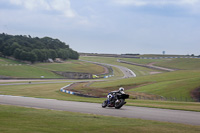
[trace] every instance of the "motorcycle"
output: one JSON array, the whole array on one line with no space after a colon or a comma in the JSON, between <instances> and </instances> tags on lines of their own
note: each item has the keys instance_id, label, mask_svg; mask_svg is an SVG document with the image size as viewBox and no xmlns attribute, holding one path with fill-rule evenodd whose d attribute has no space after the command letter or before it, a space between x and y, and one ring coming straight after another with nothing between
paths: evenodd
<instances>
[{"instance_id":1,"label":"motorcycle","mask_svg":"<svg viewBox=\"0 0 200 133\"><path fill-rule=\"evenodd\" d=\"M102 108L109 107L115 107L115 109L120 109L125 103L126 105L125 99L128 99L129 97L129 95L127 94L121 94L117 93L117 94L111 96L110 99L112 100L109 100L109 98L102 103Z\"/></svg>"}]
</instances>

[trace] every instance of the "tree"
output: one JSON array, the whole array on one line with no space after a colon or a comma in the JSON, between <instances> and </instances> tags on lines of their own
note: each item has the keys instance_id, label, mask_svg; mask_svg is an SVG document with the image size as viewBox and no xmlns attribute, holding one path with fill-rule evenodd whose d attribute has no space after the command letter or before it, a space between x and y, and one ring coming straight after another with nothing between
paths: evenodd
<instances>
[{"instance_id":1,"label":"tree","mask_svg":"<svg viewBox=\"0 0 200 133\"><path fill-rule=\"evenodd\" d=\"M68 59L68 58L73 59L77 59L80 57L79 56L78 52L75 51L70 48L69 47L69 46L57 39L54 39L49 37L39 38L37 37L33 38L29 35L30 36L20 35L12 36L14 35L9 35L2 33L4 34L0 34L0 53L2 53L2 56L12 56L18 59L30 61L34 62L35 61L43 61L49 59L47 58L51 58L54 59L58 57L64 59Z\"/></svg>"},{"instance_id":2,"label":"tree","mask_svg":"<svg viewBox=\"0 0 200 133\"><path fill-rule=\"evenodd\" d=\"M10 45L6 43L5 44L2 52L3 54L3 55L7 56L11 56L12 54L10 51Z\"/></svg>"},{"instance_id":3,"label":"tree","mask_svg":"<svg viewBox=\"0 0 200 133\"><path fill-rule=\"evenodd\" d=\"M35 60L39 61L43 61L44 59L42 51L38 49L35 49L31 51L36 55L37 55L37 59Z\"/></svg>"},{"instance_id":4,"label":"tree","mask_svg":"<svg viewBox=\"0 0 200 133\"><path fill-rule=\"evenodd\" d=\"M21 49L17 48L14 52L14 57L17 59L21 59L21 56L20 55L22 51Z\"/></svg>"},{"instance_id":5,"label":"tree","mask_svg":"<svg viewBox=\"0 0 200 133\"><path fill-rule=\"evenodd\" d=\"M58 53L58 57L61 58L65 60L69 58L69 50L67 49L59 49Z\"/></svg>"},{"instance_id":6,"label":"tree","mask_svg":"<svg viewBox=\"0 0 200 133\"><path fill-rule=\"evenodd\" d=\"M74 51L71 49L70 50L70 56L68 56L72 59L73 59L77 60L79 57L79 56L78 52Z\"/></svg>"},{"instance_id":7,"label":"tree","mask_svg":"<svg viewBox=\"0 0 200 133\"><path fill-rule=\"evenodd\" d=\"M33 64L36 60L37 62L37 56L34 52L30 52L29 54L29 58L28 61L31 61Z\"/></svg>"},{"instance_id":8,"label":"tree","mask_svg":"<svg viewBox=\"0 0 200 133\"><path fill-rule=\"evenodd\" d=\"M27 60L28 58L28 52L22 50L20 53L19 58L21 60Z\"/></svg>"},{"instance_id":9,"label":"tree","mask_svg":"<svg viewBox=\"0 0 200 133\"><path fill-rule=\"evenodd\" d=\"M51 49L49 51L50 56L49 54L49 57L53 59L54 59L58 57L58 56L55 50Z\"/></svg>"},{"instance_id":10,"label":"tree","mask_svg":"<svg viewBox=\"0 0 200 133\"><path fill-rule=\"evenodd\" d=\"M17 48L21 48L21 47L17 42L13 42L11 46L10 47L10 52L12 56L14 52Z\"/></svg>"}]
</instances>

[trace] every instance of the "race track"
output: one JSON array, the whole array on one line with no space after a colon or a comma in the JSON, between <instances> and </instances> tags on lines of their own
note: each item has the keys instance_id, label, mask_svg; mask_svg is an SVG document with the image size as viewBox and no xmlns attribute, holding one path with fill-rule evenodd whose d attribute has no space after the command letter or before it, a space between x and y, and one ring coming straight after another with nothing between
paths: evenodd
<instances>
[{"instance_id":1,"label":"race track","mask_svg":"<svg viewBox=\"0 0 200 133\"><path fill-rule=\"evenodd\" d=\"M155 108L135 107L128 106L124 106L120 109L108 108L103 108L102 109L101 104L93 103L78 102L68 101L64 101L52 99L33 98L31 97L12 96L4 95L0 95L0 104L13 105L28 107L39 108L58 110L68 111L75 112L86 113L102 115L111 116L121 117L132 118L136 118L148 120L164 121L165 122L180 123L194 125L200 125L200 112L185 111L175 110L159 109ZM121 79L124 78L136 77L135 73L130 70L130 69L120 66L101 63L98 63L96 61L95 64L101 64L116 67L122 71L124 75ZM70 80L72 81L68 81L40 82L30 83L33 84L43 84L53 83L74 82L79 82L81 81L74 81ZM16 83L0 84L0 86L3 85L14 85L31 84L28 82L26 83ZM83 81L87 82L89 80L81 80L82 83ZM104 81L104 79L99 79L101 80L96 80L99 81ZM94 62L90 62L90 63L94 63Z\"/></svg>"},{"instance_id":2,"label":"race track","mask_svg":"<svg viewBox=\"0 0 200 133\"><path fill-rule=\"evenodd\" d=\"M13 105L29 107L38 108L51 109L56 110L60 110L74 112L86 113L102 115L111 116L121 117L132 118L136 118L148 120L164 121L165 122L180 123L194 125L200 125L200 112L185 111L175 110L162 109L152 108L138 107L124 106L120 109L108 108L103 108L102 109L101 104L93 103L77 102L69 101L65 101L50 99L34 98L28 97L14 96L0 95L0 104Z\"/></svg>"},{"instance_id":3,"label":"race track","mask_svg":"<svg viewBox=\"0 0 200 133\"><path fill-rule=\"evenodd\" d=\"M66 80L54 81L44 81L44 79L36 79L30 80L32 79L23 80L11 79L9 80L0 80L0 85L0 86L15 85L19 85L34 84L42 84L57 83L61 83L82 82L97 81L106 81L111 80L109 79L93 79L77 80L70 80L64 81ZM117 78L115 79L110 79L112 80L127 78L136 77L136 74L131 70L125 67L116 65L109 64L96 62L81 60L82 61L88 62L90 63L104 65L118 68L123 74L123 77ZM19 82L19 83L8 83L10 82ZM26 82L20 83L20 82L21 81L28 81ZM39 82L30 82L32 81L41 81ZM6 83L1 84L1 82L8 82ZM56 80L60 80L58 79L53 79ZM47 78L46 80L48 80Z\"/></svg>"}]
</instances>

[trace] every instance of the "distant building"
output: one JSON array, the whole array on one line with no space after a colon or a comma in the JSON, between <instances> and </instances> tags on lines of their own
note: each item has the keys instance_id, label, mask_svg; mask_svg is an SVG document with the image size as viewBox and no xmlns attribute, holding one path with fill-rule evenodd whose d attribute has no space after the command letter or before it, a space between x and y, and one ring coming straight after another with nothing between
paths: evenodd
<instances>
[{"instance_id":1,"label":"distant building","mask_svg":"<svg viewBox=\"0 0 200 133\"><path fill-rule=\"evenodd\" d=\"M165 51L163 51L163 55L165 55Z\"/></svg>"},{"instance_id":2,"label":"distant building","mask_svg":"<svg viewBox=\"0 0 200 133\"><path fill-rule=\"evenodd\" d=\"M62 59L60 58L55 58L55 60L54 61L58 63L63 63Z\"/></svg>"},{"instance_id":3,"label":"distant building","mask_svg":"<svg viewBox=\"0 0 200 133\"><path fill-rule=\"evenodd\" d=\"M53 59L49 58L47 61L47 62L52 63L54 63Z\"/></svg>"}]
</instances>

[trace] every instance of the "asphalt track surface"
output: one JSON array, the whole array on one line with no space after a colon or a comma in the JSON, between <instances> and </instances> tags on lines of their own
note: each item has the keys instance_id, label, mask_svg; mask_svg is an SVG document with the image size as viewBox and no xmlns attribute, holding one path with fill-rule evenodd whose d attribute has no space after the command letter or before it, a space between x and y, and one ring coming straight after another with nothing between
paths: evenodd
<instances>
[{"instance_id":1,"label":"asphalt track surface","mask_svg":"<svg viewBox=\"0 0 200 133\"><path fill-rule=\"evenodd\" d=\"M115 65L104 63L95 62L84 60L80 60L82 61L89 62L90 63L103 65L115 67L119 69L123 72L124 76L121 78L127 78L136 77L136 74L131 70L125 67L121 66Z\"/></svg>"},{"instance_id":2,"label":"asphalt track surface","mask_svg":"<svg viewBox=\"0 0 200 133\"><path fill-rule=\"evenodd\" d=\"M0 95L0 104L10 105L14 105L27 107L38 108L57 110L85 113L102 115L109 116L121 117L132 118L136 118L148 120L164 121L165 122L179 123L193 125L200 125L200 112L185 111L175 110L162 109L152 108L140 107L124 106L120 109L108 108L103 108L102 109L101 104L93 103L77 102L69 101L65 101L50 99L34 98L30 97L12 96L4 95Z\"/></svg>"}]
</instances>

